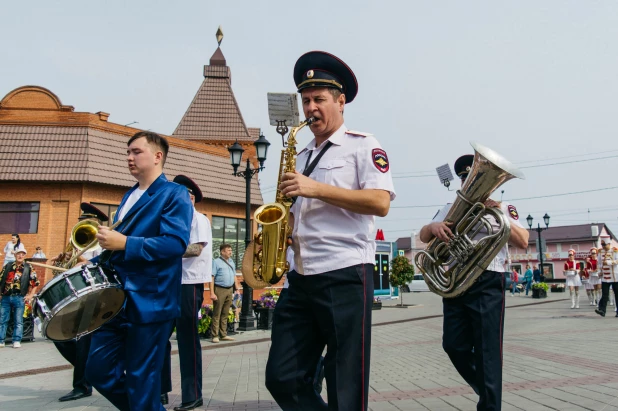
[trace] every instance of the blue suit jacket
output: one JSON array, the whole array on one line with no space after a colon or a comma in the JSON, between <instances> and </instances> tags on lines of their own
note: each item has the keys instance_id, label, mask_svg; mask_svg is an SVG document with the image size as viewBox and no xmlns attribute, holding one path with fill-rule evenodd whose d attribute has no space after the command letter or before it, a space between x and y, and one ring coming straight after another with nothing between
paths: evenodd
<instances>
[{"instance_id":1,"label":"blue suit jacket","mask_svg":"<svg viewBox=\"0 0 618 411\"><path fill-rule=\"evenodd\" d=\"M180 299L182 272L182 257L188 245L193 213L193 209L187 189L180 185L168 181L163 173L151 185L138 201L128 212L116 230L127 236L125 251L113 251L107 264L116 269L127 295L125 314L129 321L137 323L148 323L168 320L180 317ZM138 187L137 183L133 188L126 193L119 207L121 210L129 196ZM99 258L104 259L105 253L91 261L97 262Z\"/></svg>"}]
</instances>

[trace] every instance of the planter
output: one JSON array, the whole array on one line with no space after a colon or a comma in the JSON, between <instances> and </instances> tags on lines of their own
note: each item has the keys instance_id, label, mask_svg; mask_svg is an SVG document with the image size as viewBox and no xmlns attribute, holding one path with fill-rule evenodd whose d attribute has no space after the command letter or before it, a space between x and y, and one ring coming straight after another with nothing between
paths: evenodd
<instances>
[{"instance_id":1,"label":"planter","mask_svg":"<svg viewBox=\"0 0 618 411\"><path fill-rule=\"evenodd\" d=\"M541 289L532 289L532 298L547 298L547 293L545 290Z\"/></svg>"},{"instance_id":2,"label":"planter","mask_svg":"<svg viewBox=\"0 0 618 411\"><path fill-rule=\"evenodd\" d=\"M270 330L272 327L274 308L261 307L257 307L254 311L256 315L257 319L257 329Z\"/></svg>"},{"instance_id":3,"label":"planter","mask_svg":"<svg viewBox=\"0 0 618 411\"><path fill-rule=\"evenodd\" d=\"M22 341L33 341L34 339L33 333L34 329L33 318L34 317L30 316L23 319L23 332ZM10 317L7 327L6 336L5 341L7 344L12 342L14 322L13 319L14 316L12 311Z\"/></svg>"},{"instance_id":4,"label":"planter","mask_svg":"<svg viewBox=\"0 0 618 411\"><path fill-rule=\"evenodd\" d=\"M372 310L381 310L382 308L382 303L380 302L374 302L372 306Z\"/></svg>"},{"instance_id":5,"label":"planter","mask_svg":"<svg viewBox=\"0 0 618 411\"><path fill-rule=\"evenodd\" d=\"M565 292L565 288L550 288L550 291L553 292Z\"/></svg>"}]
</instances>

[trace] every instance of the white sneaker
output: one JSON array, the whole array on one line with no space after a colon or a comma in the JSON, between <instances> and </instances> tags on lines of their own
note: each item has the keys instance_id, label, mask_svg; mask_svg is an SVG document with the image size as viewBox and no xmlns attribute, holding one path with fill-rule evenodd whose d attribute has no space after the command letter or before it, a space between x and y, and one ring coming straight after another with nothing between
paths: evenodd
<instances>
[{"instance_id":1,"label":"white sneaker","mask_svg":"<svg viewBox=\"0 0 618 411\"><path fill-rule=\"evenodd\" d=\"M21 343L19 342L13 342L13 348L21 348Z\"/></svg>"}]
</instances>

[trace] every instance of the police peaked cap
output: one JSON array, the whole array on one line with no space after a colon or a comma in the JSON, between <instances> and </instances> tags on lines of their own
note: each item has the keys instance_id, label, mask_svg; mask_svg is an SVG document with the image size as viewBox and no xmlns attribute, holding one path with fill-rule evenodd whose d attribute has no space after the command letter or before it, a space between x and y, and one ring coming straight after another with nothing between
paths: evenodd
<instances>
[{"instance_id":1,"label":"police peaked cap","mask_svg":"<svg viewBox=\"0 0 618 411\"><path fill-rule=\"evenodd\" d=\"M474 155L463 155L457 159L454 165L455 174L460 177L467 176L470 170L474 160Z\"/></svg>"},{"instance_id":2,"label":"police peaked cap","mask_svg":"<svg viewBox=\"0 0 618 411\"><path fill-rule=\"evenodd\" d=\"M193 180L188 177L184 175L177 175L172 181L176 183L184 186L194 195L195 199L195 203L199 203L203 199L203 195L199 187Z\"/></svg>"},{"instance_id":3,"label":"police peaked cap","mask_svg":"<svg viewBox=\"0 0 618 411\"><path fill-rule=\"evenodd\" d=\"M85 219L91 218L95 218L103 222L108 221L108 216L103 212L96 207L89 203L83 202L80 206L82 213L79 218L80 220Z\"/></svg>"},{"instance_id":4,"label":"police peaked cap","mask_svg":"<svg viewBox=\"0 0 618 411\"><path fill-rule=\"evenodd\" d=\"M358 84L355 76L349 66L340 59L333 55L322 51L311 51L301 56L297 61L294 68L293 77L299 93L305 89L313 87L324 87L335 88L341 91L346 97L346 103L352 102L356 96L358 91Z\"/></svg>"}]
</instances>

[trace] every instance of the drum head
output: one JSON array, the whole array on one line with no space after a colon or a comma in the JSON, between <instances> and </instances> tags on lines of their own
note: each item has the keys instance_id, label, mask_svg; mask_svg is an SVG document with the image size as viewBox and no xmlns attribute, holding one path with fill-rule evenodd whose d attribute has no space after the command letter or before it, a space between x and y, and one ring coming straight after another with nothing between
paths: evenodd
<instances>
[{"instance_id":1,"label":"drum head","mask_svg":"<svg viewBox=\"0 0 618 411\"><path fill-rule=\"evenodd\" d=\"M123 305L125 300L125 294L122 289L115 287L109 287L95 290L68 304L59 310L49 321L44 332L47 338L54 341L65 341L74 339L80 334L89 333L94 331L110 320L119 312ZM84 314L89 317L82 319Z\"/></svg>"}]
</instances>

